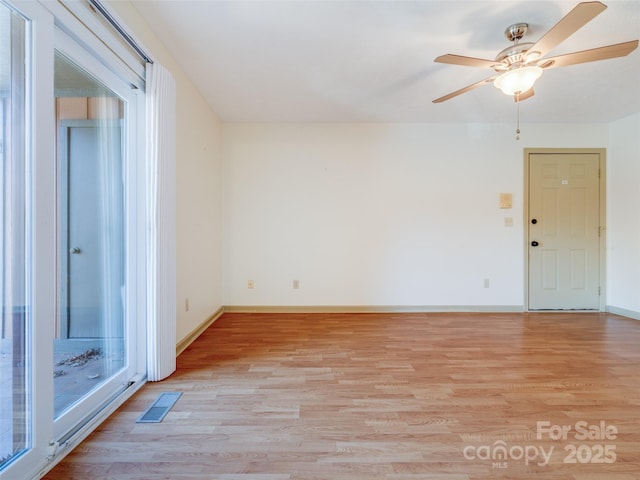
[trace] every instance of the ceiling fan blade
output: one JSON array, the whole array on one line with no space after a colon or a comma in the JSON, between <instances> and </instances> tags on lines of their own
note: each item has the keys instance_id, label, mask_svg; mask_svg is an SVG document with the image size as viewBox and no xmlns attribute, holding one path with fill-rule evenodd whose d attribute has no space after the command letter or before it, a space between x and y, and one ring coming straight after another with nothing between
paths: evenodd
<instances>
[{"instance_id":1,"label":"ceiling fan blade","mask_svg":"<svg viewBox=\"0 0 640 480\"><path fill-rule=\"evenodd\" d=\"M639 40L636 40L627 42L601 47L548 58L541 61L538 65L546 69L591 62L626 56L638 47Z\"/></svg>"},{"instance_id":2,"label":"ceiling fan blade","mask_svg":"<svg viewBox=\"0 0 640 480\"><path fill-rule=\"evenodd\" d=\"M532 88L518 95L514 95L513 98L514 98L514 102L521 102L530 98L534 96L535 94L533 86Z\"/></svg>"},{"instance_id":3,"label":"ceiling fan blade","mask_svg":"<svg viewBox=\"0 0 640 480\"><path fill-rule=\"evenodd\" d=\"M451 54L447 54L437 57L433 62L441 63L465 66L485 68L491 68L500 62L495 61L477 58L457 55Z\"/></svg>"},{"instance_id":4,"label":"ceiling fan blade","mask_svg":"<svg viewBox=\"0 0 640 480\"><path fill-rule=\"evenodd\" d=\"M529 49L530 52L538 52L540 57L545 55L554 48L590 21L607 8L603 3L596 1L584 2L578 4Z\"/></svg>"},{"instance_id":5,"label":"ceiling fan blade","mask_svg":"<svg viewBox=\"0 0 640 480\"><path fill-rule=\"evenodd\" d=\"M490 77L460 89L442 97L433 100L433 103L440 103L472 90L485 84L490 83L497 77L495 76Z\"/></svg>"}]
</instances>

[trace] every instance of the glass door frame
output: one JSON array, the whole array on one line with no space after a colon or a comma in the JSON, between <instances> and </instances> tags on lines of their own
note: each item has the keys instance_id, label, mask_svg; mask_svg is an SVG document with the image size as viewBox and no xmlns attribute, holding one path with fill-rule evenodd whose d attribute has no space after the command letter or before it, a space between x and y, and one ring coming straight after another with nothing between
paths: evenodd
<instances>
[{"instance_id":1,"label":"glass door frame","mask_svg":"<svg viewBox=\"0 0 640 480\"><path fill-rule=\"evenodd\" d=\"M32 478L35 467L50 455L49 445L53 434L53 402L47 399L53 399L53 377L49 368L53 357L53 322L46 323L45 318L55 318L56 311L55 258L47 241L55 238L55 203L50 202L55 196L54 138L50 135L53 112L53 79L43 72L53 71L53 49L43 50L41 45L52 45L53 33L53 16L38 3L26 1L9 1L10 5L28 19L25 55L27 74L25 120L25 166L28 187L25 193L26 209L27 239L25 247L31 260L27 262L28 276L31 281L26 287L29 292L30 315L25 329L27 337L25 343L27 376L26 387L29 448L9 462L0 473L0 478Z\"/></svg>"},{"instance_id":2,"label":"glass door frame","mask_svg":"<svg viewBox=\"0 0 640 480\"><path fill-rule=\"evenodd\" d=\"M6 0L10 5L29 19L30 33L27 44L28 60L27 157L30 185L27 202L31 259L31 301L32 311L28 342L29 362L29 400L30 448L10 462L0 473L0 478L38 478L62 458L61 454L74 446L143 384L146 378L146 263L145 259L146 219L145 193L146 189L144 132L145 124L145 95L138 78L128 83L121 73L127 70L119 66L111 70L108 65L113 59L113 51L103 44L58 1L41 1ZM114 389L114 382L109 382L92 392L92 399L78 402L78 414L60 416L54 424L53 391L53 344L55 336L55 319L58 314L57 271L57 197L56 132L54 102L54 49L59 50L128 101L132 107L125 133L125 225L126 287L125 300L127 368L115 380L119 387ZM69 36L65 31L87 37L87 42ZM104 397L98 401L98 393Z\"/></svg>"},{"instance_id":3,"label":"glass door frame","mask_svg":"<svg viewBox=\"0 0 640 480\"><path fill-rule=\"evenodd\" d=\"M123 369L89 393L54 420L54 437L59 440L68 437L84 418L89 418L102 408L105 402L126 389L129 381L136 373L135 357L137 332L135 326L136 300L138 296L136 290L136 269L135 256L130 253L135 252L137 225L131 212L135 212L136 198L135 178L137 177L136 166L135 144L137 127L137 98L136 91L114 74L92 55L60 29L55 29L55 51L67 58L90 75L97 79L125 102L125 115L123 137L123 150L122 154L124 181L125 278L124 313L125 360ZM58 192L58 199L66 192Z\"/></svg>"}]
</instances>

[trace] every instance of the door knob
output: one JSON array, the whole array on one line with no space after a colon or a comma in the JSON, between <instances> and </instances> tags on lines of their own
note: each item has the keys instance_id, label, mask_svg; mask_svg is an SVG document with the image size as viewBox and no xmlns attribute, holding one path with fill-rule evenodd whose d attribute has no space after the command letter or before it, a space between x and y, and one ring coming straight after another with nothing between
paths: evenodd
<instances>
[{"instance_id":1,"label":"door knob","mask_svg":"<svg viewBox=\"0 0 640 480\"><path fill-rule=\"evenodd\" d=\"M540 244L536 241L532 241L531 244L531 246L536 247Z\"/></svg>"},{"instance_id":2,"label":"door knob","mask_svg":"<svg viewBox=\"0 0 640 480\"><path fill-rule=\"evenodd\" d=\"M79 254L81 253L81 249L78 247L74 247L70 249L70 253L73 254Z\"/></svg>"}]
</instances>

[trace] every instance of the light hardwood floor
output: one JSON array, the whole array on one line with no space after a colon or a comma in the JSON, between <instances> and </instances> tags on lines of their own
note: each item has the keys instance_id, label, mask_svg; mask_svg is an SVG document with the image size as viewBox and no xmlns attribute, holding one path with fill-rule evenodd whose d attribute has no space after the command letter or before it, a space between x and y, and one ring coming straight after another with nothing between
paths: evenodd
<instances>
[{"instance_id":1,"label":"light hardwood floor","mask_svg":"<svg viewBox=\"0 0 640 480\"><path fill-rule=\"evenodd\" d=\"M164 382L148 384L44 478L48 480L90 479L253 480L329 479L333 480L412 479L465 480L494 478L513 479L627 480L640 479L640 321L608 314L586 313L484 314L467 313L391 314L236 314L225 314L178 358L178 371ZM135 424L137 417L164 391L185 392L161 424ZM594 436L603 424L608 438L581 439L581 421ZM565 437L552 438L557 426L570 426ZM507 459L490 458L506 446Z\"/></svg>"}]
</instances>

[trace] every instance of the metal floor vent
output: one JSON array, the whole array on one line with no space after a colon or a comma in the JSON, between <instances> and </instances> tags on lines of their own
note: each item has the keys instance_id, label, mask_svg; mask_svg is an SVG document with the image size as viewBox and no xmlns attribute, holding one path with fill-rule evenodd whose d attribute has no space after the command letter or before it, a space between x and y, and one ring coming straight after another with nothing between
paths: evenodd
<instances>
[{"instance_id":1,"label":"metal floor vent","mask_svg":"<svg viewBox=\"0 0 640 480\"><path fill-rule=\"evenodd\" d=\"M181 392L165 392L161 394L142 415L137 419L136 423L157 423L161 422L183 393Z\"/></svg>"}]
</instances>

